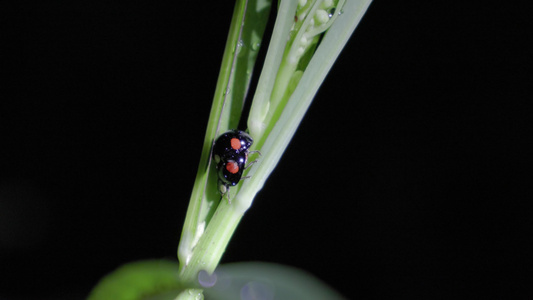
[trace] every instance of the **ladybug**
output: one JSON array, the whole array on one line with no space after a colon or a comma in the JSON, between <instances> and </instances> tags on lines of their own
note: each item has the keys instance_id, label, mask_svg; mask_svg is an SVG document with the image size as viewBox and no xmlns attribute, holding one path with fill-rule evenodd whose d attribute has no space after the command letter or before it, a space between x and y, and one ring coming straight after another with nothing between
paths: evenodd
<instances>
[{"instance_id":1,"label":"ladybug","mask_svg":"<svg viewBox=\"0 0 533 300\"><path fill-rule=\"evenodd\" d=\"M215 143L213 150L213 157L217 165L222 161L227 161L229 157L232 157L236 155L241 154L247 155L250 147L253 143L251 136L244 132L239 130L231 130L218 137Z\"/></svg>"},{"instance_id":2,"label":"ladybug","mask_svg":"<svg viewBox=\"0 0 533 300\"><path fill-rule=\"evenodd\" d=\"M226 161L222 161L217 165L218 173L218 184L219 192L224 196L228 191L230 186L234 186L242 179L242 175L244 170L247 159L247 154L239 154L232 157L228 156Z\"/></svg>"},{"instance_id":3,"label":"ladybug","mask_svg":"<svg viewBox=\"0 0 533 300\"><path fill-rule=\"evenodd\" d=\"M224 196L229 190L229 186L235 186L242 178L243 171L245 170L250 147L253 143L253 139L245 132L238 130L231 130L221 135L215 142L213 150L213 157L215 161L218 172L218 185L220 193Z\"/></svg>"}]
</instances>

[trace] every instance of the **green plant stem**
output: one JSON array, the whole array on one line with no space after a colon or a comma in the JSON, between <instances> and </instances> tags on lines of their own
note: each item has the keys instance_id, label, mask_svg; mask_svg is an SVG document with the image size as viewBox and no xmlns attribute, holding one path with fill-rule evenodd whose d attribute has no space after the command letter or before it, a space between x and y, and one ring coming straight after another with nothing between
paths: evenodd
<instances>
[{"instance_id":1,"label":"green plant stem","mask_svg":"<svg viewBox=\"0 0 533 300\"><path fill-rule=\"evenodd\" d=\"M187 265L190 261L197 243L203 234L217 208L220 199L220 195L217 188L217 175L216 171L209 162L211 148L214 140L218 135L219 131L223 132L237 127L242 111L243 103L249 84L268 18L272 0L237 0L224 53L223 59L206 133L200 162L178 249L178 257L181 263Z\"/></svg>"},{"instance_id":2,"label":"green plant stem","mask_svg":"<svg viewBox=\"0 0 533 300\"><path fill-rule=\"evenodd\" d=\"M219 114L223 109L225 99L230 96L228 93L228 87L232 77L232 73L235 63L235 54L239 40L241 24L245 13L246 0L238 0L236 3L223 58L211 111L200 162L194 185L190 203L187 212L178 249L178 258L182 264L188 264L194 247L205 230L206 225L216 209L216 204L214 198L206 196L206 187L208 178L209 170L207 170L210 156L210 151L213 139L216 135L218 126L228 127L231 119L230 116L231 109L226 109L224 115ZM210 183L216 182L211 172Z\"/></svg>"},{"instance_id":3,"label":"green plant stem","mask_svg":"<svg viewBox=\"0 0 533 300\"><path fill-rule=\"evenodd\" d=\"M230 204L226 201L222 201L201 238L195 248L188 265L181 264L179 274L180 278L186 282L195 282L200 271L204 270L210 274L214 271L218 264L232 235L246 210L246 208L236 205Z\"/></svg>"},{"instance_id":4,"label":"green plant stem","mask_svg":"<svg viewBox=\"0 0 533 300\"><path fill-rule=\"evenodd\" d=\"M298 1L293 0L289 1L282 1L279 7L269 48L253 100L252 107L248 121L248 125L250 132L255 139L255 148L260 150L264 142L263 136L269 124L264 121L273 108L270 100L273 89L274 90L279 67L280 67L285 51L285 45L293 24L293 17L296 10Z\"/></svg>"},{"instance_id":5,"label":"green plant stem","mask_svg":"<svg viewBox=\"0 0 533 300\"><path fill-rule=\"evenodd\" d=\"M203 294L203 290L201 289L187 289L183 291L175 298L172 300L200 300L204 299Z\"/></svg>"}]
</instances>

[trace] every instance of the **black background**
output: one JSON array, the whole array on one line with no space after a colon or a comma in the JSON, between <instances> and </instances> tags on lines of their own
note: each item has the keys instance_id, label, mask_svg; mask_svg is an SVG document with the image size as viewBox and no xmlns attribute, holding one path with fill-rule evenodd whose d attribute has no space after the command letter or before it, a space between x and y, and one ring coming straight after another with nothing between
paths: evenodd
<instances>
[{"instance_id":1,"label":"black background","mask_svg":"<svg viewBox=\"0 0 533 300\"><path fill-rule=\"evenodd\" d=\"M223 262L258 260L286 264L308 270L352 299L473 297L487 292L496 297L525 297L532 284L531 210L522 194L532 184L519 171L527 168L525 143L531 139L530 114L525 108L531 87L531 51L525 48L531 37L525 28L532 23L522 7L500 3L460 4L441 1L374 1L328 77L280 163L242 221L223 258ZM0 2L1 46L0 127L0 299L83 299L100 277L124 263L147 258L174 258L197 166L233 5L219 2L204 8L190 2L116 3L25 1Z\"/></svg>"}]
</instances>

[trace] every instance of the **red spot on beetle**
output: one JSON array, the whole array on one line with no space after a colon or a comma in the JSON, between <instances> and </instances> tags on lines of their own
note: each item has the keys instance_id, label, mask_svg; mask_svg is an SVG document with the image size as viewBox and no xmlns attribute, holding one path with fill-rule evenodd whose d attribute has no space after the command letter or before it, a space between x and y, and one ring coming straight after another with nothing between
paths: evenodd
<instances>
[{"instance_id":1,"label":"red spot on beetle","mask_svg":"<svg viewBox=\"0 0 533 300\"><path fill-rule=\"evenodd\" d=\"M231 145L232 149L237 150L239 150L240 149L242 145L241 146L241 141L237 138L232 138L230 142L231 142Z\"/></svg>"},{"instance_id":2,"label":"red spot on beetle","mask_svg":"<svg viewBox=\"0 0 533 300\"><path fill-rule=\"evenodd\" d=\"M237 163L233 161L229 161L226 165L226 170L231 173L234 174L235 174L239 171L239 167Z\"/></svg>"}]
</instances>

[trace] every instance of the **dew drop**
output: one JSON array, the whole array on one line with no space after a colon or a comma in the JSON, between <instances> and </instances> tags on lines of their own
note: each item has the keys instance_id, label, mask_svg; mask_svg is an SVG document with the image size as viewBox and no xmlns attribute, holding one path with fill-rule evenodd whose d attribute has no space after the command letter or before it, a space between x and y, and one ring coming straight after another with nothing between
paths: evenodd
<instances>
[{"instance_id":1,"label":"dew drop","mask_svg":"<svg viewBox=\"0 0 533 300\"><path fill-rule=\"evenodd\" d=\"M242 40L239 40L236 45L236 51L238 55L240 53L242 49L244 44Z\"/></svg>"},{"instance_id":2,"label":"dew drop","mask_svg":"<svg viewBox=\"0 0 533 300\"><path fill-rule=\"evenodd\" d=\"M335 12L335 8L331 8L331 9L328 15L330 19L331 17L332 19L332 17Z\"/></svg>"},{"instance_id":3,"label":"dew drop","mask_svg":"<svg viewBox=\"0 0 533 300\"><path fill-rule=\"evenodd\" d=\"M203 270L199 272L198 277L198 281L201 286L204 287L209 288L207 287L212 287L215 285L217 281L217 277L216 273L210 274Z\"/></svg>"}]
</instances>

